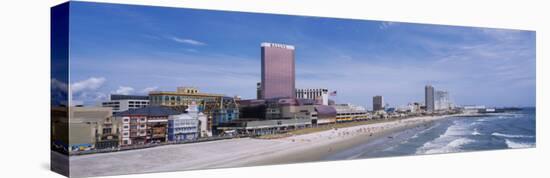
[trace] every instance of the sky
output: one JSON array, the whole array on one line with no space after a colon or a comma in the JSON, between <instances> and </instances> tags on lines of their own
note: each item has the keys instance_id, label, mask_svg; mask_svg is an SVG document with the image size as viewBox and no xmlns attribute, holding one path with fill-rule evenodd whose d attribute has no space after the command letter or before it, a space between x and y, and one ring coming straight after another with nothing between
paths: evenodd
<instances>
[{"instance_id":1,"label":"sky","mask_svg":"<svg viewBox=\"0 0 550 178\"><path fill-rule=\"evenodd\" d=\"M173 91L179 86L195 86L202 92L223 94L229 96L239 95L244 99L256 98L256 83L261 80L260 42L284 43L295 46L296 88L327 88L331 91L337 91L337 96L330 97L338 103L349 103L372 108L372 96L382 95L385 102L392 106L403 106L412 102L424 102L424 85L431 84L438 90L446 90L456 105L515 106L535 106L536 80L535 31L529 31L374 21L219 11L143 6L136 6L79 2L72 2L70 21L70 83L73 104L93 105L108 99L109 94L133 94L144 95L151 91Z\"/></svg>"}]
</instances>

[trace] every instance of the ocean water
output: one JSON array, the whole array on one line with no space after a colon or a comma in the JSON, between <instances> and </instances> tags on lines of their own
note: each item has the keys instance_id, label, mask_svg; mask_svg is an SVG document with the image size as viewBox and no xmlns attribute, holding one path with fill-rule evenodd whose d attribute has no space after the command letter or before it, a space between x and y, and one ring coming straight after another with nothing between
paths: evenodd
<instances>
[{"instance_id":1,"label":"ocean water","mask_svg":"<svg viewBox=\"0 0 550 178\"><path fill-rule=\"evenodd\" d=\"M365 158L396 156L433 154L502 149L523 148L528 148L535 147L536 143L536 133L535 129L536 121L536 115L535 108L523 108L522 110L510 112L489 114L481 116L471 117L451 117L392 134L388 136L371 141L367 143L358 145L348 149L337 152L324 158L326 160L335 160Z\"/></svg>"}]
</instances>

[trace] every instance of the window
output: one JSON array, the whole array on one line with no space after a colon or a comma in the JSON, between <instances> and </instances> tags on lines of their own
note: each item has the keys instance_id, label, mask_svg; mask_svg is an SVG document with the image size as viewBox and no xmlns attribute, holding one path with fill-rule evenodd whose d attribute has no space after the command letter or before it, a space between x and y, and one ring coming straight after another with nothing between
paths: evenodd
<instances>
[{"instance_id":1,"label":"window","mask_svg":"<svg viewBox=\"0 0 550 178\"><path fill-rule=\"evenodd\" d=\"M103 134L110 134L112 131L112 129L110 128L103 128L102 133Z\"/></svg>"}]
</instances>

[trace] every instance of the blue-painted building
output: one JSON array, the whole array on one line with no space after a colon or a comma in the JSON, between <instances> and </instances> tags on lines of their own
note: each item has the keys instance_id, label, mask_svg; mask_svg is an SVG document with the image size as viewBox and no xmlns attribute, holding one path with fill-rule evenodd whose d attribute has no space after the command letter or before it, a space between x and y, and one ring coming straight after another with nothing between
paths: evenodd
<instances>
[{"instance_id":1,"label":"blue-painted building","mask_svg":"<svg viewBox=\"0 0 550 178\"><path fill-rule=\"evenodd\" d=\"M168 124L167 133L168 141L174 142L189 141L197 139L199 136L199 125L198 110L197 106L193 104L189 106L188 113L176 115L169 116L168 120Z\"/></svg>"}]
</instances>

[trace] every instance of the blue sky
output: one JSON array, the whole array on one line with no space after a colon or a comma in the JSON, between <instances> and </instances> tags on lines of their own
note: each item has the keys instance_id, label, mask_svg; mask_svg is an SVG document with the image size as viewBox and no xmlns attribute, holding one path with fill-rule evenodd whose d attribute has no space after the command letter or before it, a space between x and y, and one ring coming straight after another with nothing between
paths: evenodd
<instances>
[{"instance_id":1,"label":"blue sky","mask_svg":"<svg viewBox=\"0 0 550 178\"><path fill-rule=\"evenodd\" d=\"M256 82L260 81L260 42L272 42L290 44L296 46L296 87L301 88L327 88L338 91L338 96L331 98L340 103L351 103L371 108L373 95L382 95L388 104L398 106L414 101L423 101L423 86L430 83L437 89L449 91L452 100L458 105L479 104L493 106L535 106L535 31L526 31L449 26L358 20L214 11L171 8L74 2L71 6L70 41L71 89L74 103L95 104L108 98L109 93L132 94L144 94L152 90L174 91L177 86L195 86L204 92L224 94L230 96L238 95L244 98L255 98Z\"/></svg>"}]
</instances>

